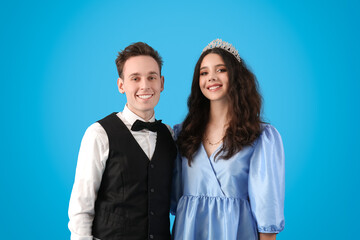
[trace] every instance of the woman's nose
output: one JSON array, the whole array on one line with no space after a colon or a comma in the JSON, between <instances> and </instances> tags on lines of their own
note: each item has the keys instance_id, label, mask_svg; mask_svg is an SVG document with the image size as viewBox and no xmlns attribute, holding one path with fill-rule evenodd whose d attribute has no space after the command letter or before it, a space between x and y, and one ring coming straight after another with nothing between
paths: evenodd
<instances>
[{"instance_id":1,"label":"woman's nose","mask_svg":"<svg viewBox=\"0 0 360 240\"><path fill-rule=\"evenodd\" d=\"M209 79L208 80L209 82L214 81L215 81L217 77L216 74L212 73L210 74L209 75Z\"/></svg>"}]
</instances>

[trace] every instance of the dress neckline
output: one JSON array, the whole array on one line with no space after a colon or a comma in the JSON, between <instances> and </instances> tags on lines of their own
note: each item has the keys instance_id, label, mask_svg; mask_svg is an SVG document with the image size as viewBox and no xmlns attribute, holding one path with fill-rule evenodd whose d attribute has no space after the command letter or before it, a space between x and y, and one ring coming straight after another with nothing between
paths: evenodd
<instances>
[{"instance_id":1,"label":"dress neckline","mask_svg":"<svg viewBox=\"0 0 360 240\"><path fill-rule=\"evenodd\" d=\"M213 160L214 159L214 155L218 152L223 145L223 143L222 143L214 150L210 156L208 156L207 152L203 143L204 142L201 142L201 146L202 150L206 153L205 154L209 160Z\"/></svg>"}]
</instances>

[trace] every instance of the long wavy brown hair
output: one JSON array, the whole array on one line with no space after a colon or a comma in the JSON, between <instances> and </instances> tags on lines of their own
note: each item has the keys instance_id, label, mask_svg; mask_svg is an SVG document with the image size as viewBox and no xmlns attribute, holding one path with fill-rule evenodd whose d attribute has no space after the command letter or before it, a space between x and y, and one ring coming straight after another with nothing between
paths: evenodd
<instances>
[{"instance_id":1,"label":"long wavy brown hair","mask_svg":"<svg viewBox=\"0 0 360 240\"><path fill-rule=\"evenodd\" d=\"M210 102L202 93L199 86L200 68L203 58L210 53L214 53L221 56L226 66L229 80L229 88L227 96L229 104L228 116L230 120L223 139L223 145L219 152L215 155L215 160L221 153L221 157L226 160L230 158L244 147L252 144L256 138L260 135L261 129L261 115L262 98L258 89L258 83L255 76L246 66L242 59L240 63L231 53L219 48L214 48L203 52L196 64L194 72L190 96L187 103L189 111L182 125L182 129L178 137L177 142L181 155L187 158L190 167L194 155L198 150L203 139L206 128L209 121Z\"/></svg>"}]
</instances>

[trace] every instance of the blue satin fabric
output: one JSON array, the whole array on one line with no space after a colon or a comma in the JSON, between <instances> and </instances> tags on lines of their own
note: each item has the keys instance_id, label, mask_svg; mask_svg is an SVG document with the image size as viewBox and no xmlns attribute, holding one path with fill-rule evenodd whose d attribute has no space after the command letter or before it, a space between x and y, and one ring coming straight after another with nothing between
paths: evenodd
<instances>
[{"instance_id":1,"label":"blue satin fabric","mask_svg":"<svg viewBox=\"0 0 360 240\"><path fill-rule=\"evenodd\" d=\"M190 168L186 158L178 157L175 168L172 193L171 211L176 216L173 231L173 239L178 240L182 239L191 240L215 239L232 240L258 240L258 232L269 233L278 233L284 229L284 205L285 177L284 152L281 137L274 127L270 125L263 125L262 133L252 146L246 147L228 160L223 160L219 158L214 161L217 149L209 158L202 144L195 156ZM174 127L176 137L180 130L180 125Z\"/></svg>"}]
</instances>

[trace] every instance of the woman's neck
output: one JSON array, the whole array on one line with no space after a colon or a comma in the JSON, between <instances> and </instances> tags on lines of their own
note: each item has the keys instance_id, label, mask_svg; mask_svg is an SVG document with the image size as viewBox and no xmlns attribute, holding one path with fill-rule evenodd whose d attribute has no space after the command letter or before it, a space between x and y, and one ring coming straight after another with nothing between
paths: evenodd
<instances>
[{"instance_id":1,"label":"woman's neck","mask_svg":"<svg viewBox=\"0 0 360 240\"><path fill-rule=\"evenodd\" d=\"M228 104L223 101L211 101L210 106L209 121L206 127L203 138L203 145L209 158L223 141L225 132L228 124Z\"/></svg>"},{"instance_id":2,"label":"woman's neck","mask_svg":"<svg viewBox=\"0 0 360 240\"><path fill-rule=\"evenodd\" d=\"M228 124L228 106L227 101L212 101L210 104L209 124L210 125L220 127L226 127L224 126Z\"/></svg>"}]
</instances>

